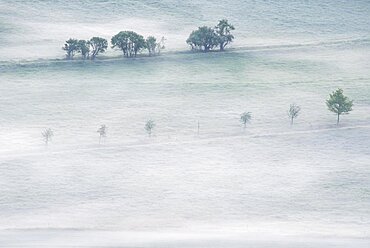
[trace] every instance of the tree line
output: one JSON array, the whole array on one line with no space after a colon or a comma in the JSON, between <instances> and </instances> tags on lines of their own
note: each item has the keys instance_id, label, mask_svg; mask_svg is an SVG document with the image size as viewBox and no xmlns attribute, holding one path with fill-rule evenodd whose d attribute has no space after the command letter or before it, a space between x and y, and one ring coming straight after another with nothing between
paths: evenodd
<instances>
[{"instance_id":1,"label":"tree line","mask_svg":"<svg viewBox=\"0 0 370 248\"><path fill-rule=\"evenodd\" d=\"M343 89L338 89L331 93L326 101L326 105L329 111L335 113L337 117L336 124L339 125L340 117L342 115L349 114L350 111L352 111L353 101L343 94ZM288 116L290 120L290 124L293 125L294 121L299 115L301 111L301 107L296 104L291 104L287 112ZM251 112L243 112L240 116L240 121L245 129L247 124L251 122L252 116ZM153 131L156 126L155 120L150 119L145 123L144 128L147 133L150 138ZM54 135L52 129L48 128L41 133L46 146ZM107 125L101 125L97 131L99 135L99 144L107 135ZM198 120L197 132L199 136L200 125Z\"/></svg>"},{"instance_id":2,"label":"tree line","mask_svg":"<svg viewBox=\"0 0 370 248\"><path fill-rule=\"evenodd\" d=\"M122 31L112 37L111 40L112 48L120 49L125 57L136 57L138 53L144 50L148 50L149 56L159 54L164 47L164 36L159 42L153 35L145 38L143 36L132 31ZM72 60L76 54L80 54L82 59L89 59L93 60L100 54L105 52L108 48L108 42L106 39L99 37L93 37L89 40L80 40L71 38L67 40L62 48L66 53L66 59Z\"/></svg>"},{"instance_id":3,"label":"tree line","mask_svg":"<svg viewBox=\"0 0 370 248\"><path fill-rule=\"evenodd\" d=\"M231 32L236 29L229 23L227 19L221 19L215 27L202 26L191 32L186 42L190 46L192 51L197 51L208 52L217 49L224 51L226 46L234 41L234 36ZM159 41L153 36L148 36L147 38L133 31L122 31L111 37L111 49L117 49L122 51L124 57L129 58L136 57L140 52L147 51L149 56L160 54L161 50L165 48L164 44L165 40L163 36ZM88 40L82 40L71 38L67 40L62 48L66 53L66 59L73 60L76 54L80 54L82 59L89 59L93 60L100 54L105 52L108 48L108 42L105 38L99 37L93 37Z\"/></svg>"}]
</instances>

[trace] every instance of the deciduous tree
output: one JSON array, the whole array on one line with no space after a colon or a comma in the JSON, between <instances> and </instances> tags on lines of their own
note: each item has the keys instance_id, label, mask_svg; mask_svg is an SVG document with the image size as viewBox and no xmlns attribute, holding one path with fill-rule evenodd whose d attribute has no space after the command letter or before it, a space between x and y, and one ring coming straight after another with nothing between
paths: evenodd
<instances>
[{"instance_id":1,"label":"deciduous tree","mask_svg":"<svg viewBox=\"0 0 370 248\"><path fill-rule=\"evenodd\" d=\"M291 121L291 125L293 125L294 119L298 117L299 114L301 109L300 106L299 106L295 104L291 104L289 109L288 111L288 115Z\"/></svg>"},{"instance_id":2,"label":"deciduous tree","mask_svg":"<svg viewBox=\"0 0 370 248\"><path fill-rule=\"evenodd\" d=\"M88 59L90 55L90 42L85 40L79 40L77 44L78 48L77 52L81 53L83 59Z\"/></svg>"},{"instance_id":3,"label":"deciduous tree","mask_svg":"<svg viewBox=\"0 0 370 248\"><path fill-rule=\"evenodd\" d=\"M44 139L45 144L48 145L49 142L54 135L52 130L49 128L46 129L41 133Z\"/></svg>"},{"instance_id":4,"label":"deciduous tree","mask_svg":"<svg viewBox=\"0 0 370 248\"><path fill-rule=\"evenodd\" d=\"M245 112L241 114L240 119L240 120L244 126L244 128L246 128L246 124L249 123L252 117L251 113L249 112Z\"/></svg>"},{"instance_id":5,"label":"deciduous tree","mask_svg":"<svg viewBox=\"0 0 370 248\"><path fill-rule=\"evenodd\" d=\"M66 50L66 58L69 59L73 59L74 56L77 51L78 53L78 41L79 40L70 38L71 39L67 40L62 48L65 52Z\"/></svg>"},{"instance_id":6,"label":"deciduous tree","mask_svg":"<svg viewBox=\"0 0 370 248\"><path fill-rule=\"evenodd\" d=\"M101 125L101 126L97 131L99 134L99 145L101 142L102 138L105 138L107 134L107 129L106 125Z\"/></svg>"},{"instance_id":7,"label":"deciduous tree","mask_svg":"<svg viewBox=\"0 0 370 248\"><path fill-rule=\"evenodd\" d=\"M233 41L234 37L231 33L232 30L235 30L234 26L228 23L228 20L224 19L221 19L215 28L215 31L219 38L219 46L221 51L223 51L227 45Z\"/></svg>"},{"instance_id":8,"label":"deciduous tree","mask_svg":"<svg viewBox=\"0 0 370 248\"><path fill-rule=\"evenodd\" d=\"M155 54L156 52L157 45L157 41L155 37L151 36L149 36L148 38L147 36L146 43L146 47L148 50L150 56Z\"/></svg>"},{"instance_id":9,"label":"deciduous tree","mask_svg":"<svg viewBox=\"0 0 370 248\"><path fill-rule=\"evenodd\" d=\"M152 120L148 120L145 125L145 129L147 132L149 136L150 138L152 133L152 132L154 128L156 125L154 121Z\"/></svg>"},{"instance_id":10,"label":"deciduous tree","mask_svg":"<svg viewBox=\"0 0 370 248\"><path fill-rule=\"evenodd\" d=\"M112 48L117 48L121 50L126 57L136 57L138 52L139 52L143 49L146 48L146 43L144 37L132 31L122 31L112 37L111 41L112 45Z\"/></svg>"},{"instance_id":11,"label":"deciduous tree","mask_svg":"<svg viewBox=\"0 0 370 248\"><path fill-rule=\"evenodd\" d=\"M343 91L342 89L337 89L337 90L333 92L329 95L329 99L327 101L326 99L326 104L329 110L337 115L337 125L339 124L340 116L340 115L345 114L349 114L350 111L352 111L353 104L353 100L351 100L346 96L344 96Z\"/></svg>"},{"instance_id":12,"label":"deciduous tree","mask_svg":"<svg viewBox=\"0 0 370 248\"><path fill-rule=\"evenodd\" d=\"M96 58L96 56L100 53L104 53L106 50L108 46L108 43L106 39L99 37L92 37L89 41L89 43L91 47L91 58L92 60Z\"/></svg>"},{"instance_id":13,"label":"deciduous tree","mask_svg":"<svg viewBox=\"0 0 370 248\"><path fill-rule=\"evenodd\" d=\"M219 37L216 33L214 29L206 26L203 26L198 28L198 30L193 31L190 35L186 42L191 46L192 50L198 50L207 52L218 46L220 41Z\"/></svg>"}]
</instances>

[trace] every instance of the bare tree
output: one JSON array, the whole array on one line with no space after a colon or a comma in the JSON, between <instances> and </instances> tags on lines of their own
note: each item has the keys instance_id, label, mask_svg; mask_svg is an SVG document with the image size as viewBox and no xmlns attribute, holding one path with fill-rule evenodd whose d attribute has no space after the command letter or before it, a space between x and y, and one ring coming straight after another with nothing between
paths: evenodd
<instances>
[{"instance_id":1,"label":"bare tree","mask_svg":"<svg viewBox=\"0 0 370 248\"><path fill-rule=\"evenodd\" d=\"M44 139L46 145L48 145L49 142L53 136L54 135L52 130L49 128L46 129L41 133Z\"/></svg>"},{"instance_id":2,"label":"bare tree","mask_svg":"<svg viewBox=\"0 0 370 248\"><path fill-rule=\"evenodd\" d=\"M249 123L252 118L251 113L249 112L245 112L241 114L240 119L240 120L244 126L244 128L246 128L246 124Z\"/></svg>"},{"instance_id":3,"label":"bare tree","mask_svg":"<svg viewBox=\"0 0 370 248\"><path fill-rule=\"evenodd\" d=\"M161 50L165 49L165 40L166 40L164 36L163 36L160 41L156 43L156 47L155 49L158 55L159 54L161 53Z\"/></svg>"},{"instance_id":4,"label":"bare tree","mask_svg":"<svg viewBox=\"0 0 370 248\"><path fill-rule=\"evenodd\" d=\"M288 111L288 115L291 121L291 125L293 125L294 121L294 119L298 117L299 114L301 109L300 106L299 106L295 104L290 104L290 107Z\"/></svg>"},{"instance_id":5,"label":"bare tree","mask_svg":"<svg viewBox=\"0 0 370 248\"><path fill-rule=\"evenodd\" d=\"M148 120L145 125L145 129L147 132L149 136L150 137L151 137L152 131L154 128L156 124L155 123L153 120Z\"/></svg>"},{"instance_id":6,"label":"bare tree","mask_svg":"<svg viewBox=\"0 0 370 248\"><path fill-rule=\"evenodd\" d=\"M106 125L101 125L101 126L97 131L99 134L99 144L101 144L102 137L103 138L105 138L107 133L107 129Z\"/></svg>"}]
</instances>

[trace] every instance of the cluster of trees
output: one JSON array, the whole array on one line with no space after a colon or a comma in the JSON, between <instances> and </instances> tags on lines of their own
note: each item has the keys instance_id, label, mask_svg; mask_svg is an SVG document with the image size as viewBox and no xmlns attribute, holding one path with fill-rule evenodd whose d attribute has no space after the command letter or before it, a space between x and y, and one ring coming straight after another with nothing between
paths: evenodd
<instances>
[{"instance_id":1,"label":"cluster of trees","mask_svg":"<svg viewBox=\"0 0 370 248\"><path fill-rule=\"evenodd\" d=\"M224 51L225 47L233 41L234 37L231 32L236 29L229 23L227 19L223 19L214 27L202 26L192 32L186 42L186 43L190 45L192 50L207 52L217 48L221 51ZM135 57L144 50L148 51L149 56L160 54L161 50L165 48L164 44L165 40L163 36L159 41L153 36L145 37L133 31L122 31L111 37L111 48L115 48L121 50L124 56L128 58ZM99 54L106 52L108 48L108 41L101 37L93 37L88 40L80 40L72 38L67 40L62 48L66 53L66 58L72 60L76 54L80 54L83 60L88 59L94 60Z\"/></svg>"},{"instance_id":2,"label":"cluster of trees","mask_svg":"<svg viewBox=\"0 0 370 248\"><path fill-rule=\"evenodd\" d=\"M122 31L112 37L111 40L112 48L116 48L122 51L125 57L136 57L138 53L142 52L144 49L148 50L149 56L159 54L164 47L164 37L158 42L156 38L152 36L150 36L145 39L143 36L132 31ZM99 37L93 37L89 40L80 40L71 38L67 40L62 48L66 53L66 58L72 60L76 54L81 54L83 59L89 59L94 60L98 54L106 52L108 48L108 42L106 39Z\"/></svg>"},{"instance_id":3,"label":"cluster of trees","mask_svg":"<svg viewBox=\"0 0 370 248\"><path fill-rule=\"evenodd\" d=\"M145 40L143 36L132 31L122 31L112 37L111 42L112 44L112 48L116 48L122 51L125 57L136 57L138 53L145 49L148 50L149 56L156 55L154 54L159 54L164 47L164 36L158 43L156 38L152 36L148 36Z\"/></svg>"},{"instance_id":4,"label":"cluster of trees","mask_svg":"<svg viewBox=\"0 0 370 248\"><path fill-rule=\"evenodd\" d=\"M186 43L190 45L192 50L207 52L217 48L221 51L235 39L231 32L236 29L226 19L222 19L215 27L202 26L192 32L186 42ZM165 40L163 36L159 41L153 36L145 37L133 31L122 31L111 37L111 48L115 48L121 50L124 56L128 58L135 57L144 50L148 51L149 56L160 54L161 50L165 48L164 44ZM66 58L72 60L76 54L80 54L83 60L88 59L94 60L99 54L106 52L108 48L108 41L101 37L93 37L88 40L80 40L72 38L67 40L62 48L66 53Z\"/></svg>"},{"instance_id":5,"label":"cluster of trees","mask_svg":"<svg viewBox=\"0 0 370 248\"><path fill-rule=\"evenodd\" d=\"M343 94L343 89L338 89L332 93L326 101L327 106L330 111L336 114L337 118L337 126L339 123L341 115L348 114L352 109L353 105L353 101ZM300 106L295 104L291 104L288 111L288 116L290 120L291 125L293 125L294 121L299 115L301 110ZM246 128L246 125L251 122L252 116L251 112L245 112L240 115L240 120L244 128ZM153 120L149 119L144 126L145 131L148 133L149 137L151 137L153 131L156 125L156 124ZM42 132L42 136L47 146L54 134L53 132L49 127ZM107 134L107 125L101 125L97 132L99 135L99 145L106 136ZM199 136L200 125L198 120L197 132Z\"/></svg>"},{"instance_id":6,"label":"cluster of trees","mask_svg":"<svg viewBox=\"0 0 370 248\"><path fill-rule=\"evenodd\" d=\"M227 45L231 43L234 39L234 36L230 33L235 29L233 25L229 24L228 20L223 19L214 27L202 26L192 32L186 42L190 45L192 50L202 51L207 52L216 48L219 48L220 51L223 51Z\"/></svg>"},{"instance_id":7,"label":"cluster of trees","mask_svg":"<svg viewBox=\"0 0 370 248\"><path fill-rule=\"evenodd\" d=\"M67 40L62 48L66 53L66 58L69 59L73 59L76 53L82 54L81 55L84 60L85 59L90 59L94 60L99 53L104 53L108 47L108 43L106 39L99 37L93 37L89 40L80 40L69 38L71 39Z\"/></svg>"}]
</instances>

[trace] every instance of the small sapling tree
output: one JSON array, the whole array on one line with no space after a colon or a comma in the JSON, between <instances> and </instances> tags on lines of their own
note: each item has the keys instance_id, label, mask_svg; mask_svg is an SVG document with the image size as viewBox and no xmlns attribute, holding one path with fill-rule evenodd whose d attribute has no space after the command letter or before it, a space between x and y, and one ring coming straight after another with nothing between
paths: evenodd
<instances>
[{"instance_id":1,"label":"small sapling tree","mask_svg":"<svg viewBox=\"0 0 370 248\"><path fill-rule=\"evenodd\" d=\"M350 100L348 97L344 96L343 91L342 89L337 89L337 90L333 92L329 95L329 99L327 101L326 99L326 104L329 110L337 115L337 125L339 124L340 116L340 115L345 114L349 114L350 111L352 111L353 104L353 100Z\"/></svg>"},{"instance_id":2,"label":"small sapling tree","mask_svg":"<svg viewBox=\"0 0 370 248\"><path fill-rule=\"evenodd\" d=\"M145 125L145 129L149 136L150 138L152 133L152 132L156 124L155 123L153 120L148 120Z\"/></svg>"},{"instance_id":3,"label":"small sapling tree","mask_svg":"<svg viewBox=\"0 0 370 248\"><path fill-rule=\"evenodd\" d=\"M299 114L301 109L300 106L299 106L295 104L291 104L289 109L288 112L288 117L289 115L291 125L293 125L294 119L298 117Z\"/></svg>"},{"instance_id":4,"label":"small sapling tree","mask_svg":"<svg viewBox=\"0 0 370 248\"><path fill-rule=\"evenodd\" d=\"M241 123L243 124L244 128L246 128L246 124L249 123L252 117L250 112L245 112L241 114L240 119Z\"/></svg>"},{"instance_id":5,"label":"small sapling tree","mask_svg":"<svg viewBox=\"0 0 370 248\"><path fill-rule=\"evenodd\" d=\"M54 135L52 130L49 128L46 129L41 133L44 139L45 144L48 145L49 141L51 141L51 139L53 136Z\"/></svg>"},{"instance_id":6,"label":"small sapling tree","mask_svg":"<svg viewBox=\"0 0 370 248\"><path fill-rule=\"evenodd\" d=\"M107 133L107 129L106 125L101 125L101 126L97 131L99 134L99 144L101 144L101 140L106 137Z\"/></svg>"}]
</instances>

